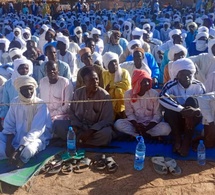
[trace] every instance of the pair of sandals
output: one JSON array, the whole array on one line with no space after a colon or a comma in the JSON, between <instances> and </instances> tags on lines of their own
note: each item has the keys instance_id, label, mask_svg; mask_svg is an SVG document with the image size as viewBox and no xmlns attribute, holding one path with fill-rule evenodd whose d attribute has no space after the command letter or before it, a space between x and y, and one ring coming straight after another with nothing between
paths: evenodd
<instances>
[{"instance_id":1,"label":"pair of sandals","mask_svg":"<svg viewBox=\"0 0 215 195\"><path fill-rule=\"evenodd\" d=\"M98 155L94 157L92 164L92 167L97 170L99 171L104 170L108 171L106 172L109 173L113 173L117 171L118 167L118 165L113 158L114 157L106 157L106 155L104 154L100 155Z\"/></svg>"},{"instance_id":2,"label":"pair of sandals","mask_svg":"<svg viewBox=\"0 0 215 195\"><path fill-rule=\"evenodd\" d=\"M61 173L62 174L67 174L65 175L72 173L70 172L79 173L83 172L84 169L90 166L91 162L92 161L88 158L83 158L81 159L68 159L70 160L54 159L50 160L41 170L41 174L42 173L46 174L46 176L50 176L52 175Z\"/></svg>"},{"instance_id":3,"label":"pair of sandals","mask_svg":"<svg viewBox=\"0 0 215 195\"><path fill-rule=\"evenodd\" d=\"M152 157L151 161L152 161L154 169L158 174L165 175L166 175L169 171L172 175L177 176L181 175L181 169L177 164L177 162L173 159L168 157L164 158L163 156L159 156L157 157Z\"/></svg>"}]
</instances>

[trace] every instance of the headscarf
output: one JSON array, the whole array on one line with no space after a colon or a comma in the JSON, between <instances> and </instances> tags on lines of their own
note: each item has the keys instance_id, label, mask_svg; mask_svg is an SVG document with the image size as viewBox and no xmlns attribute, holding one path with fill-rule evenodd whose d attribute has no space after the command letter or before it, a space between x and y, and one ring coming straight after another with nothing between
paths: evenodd
<instances>
[{"instance_id":1,"label":"headscarf","mask_svg":"<svg viewBox=\"0 0 215 195\"><path fill-rule=\"evenodd\" d=\"M17 48L13 48L9 50L9 56L11 59L16 55L22 56L23 53L21 49Z\"/></svg>"},{"instance_id":2,"label":"headscarf","mask_svg":"<svg viewBox=\"0 0 215 195\"><path fill-rule=\"evenodd\" d=\"M69 43L70 45L69 38L65 36L61 33L60 32L58 33L57 34L56 40L62 42L66 45L66 50L70 49L69 48Z\"/></svg>"},{"instance_id":3,"label":"headscarf","mask_svg":"<svg viewBox=\"0 0 215 195\"><path fill-rule=\"evenodd\" d=\"M172 67L171 71L172 69L173 78L176 78L178 74L179 71L183 70L187 70L191 71L191 72L194 77L195 71L196 73L196 68L192 60L191 60L187 58L181 58L183 59L179 59L174 62L173 62Z\"/></svg>"},{"instance_id":4,"label":"headscarf","mask_svg":"<svg viewBox=\"0 0 215 195\"><path fill-rule=\"evenodd\" d=\"M189 32L189 27L192 26L194 26L194 30L196 30L198 27L196 23L194 22L191 22L187 23L187 29Z\"/></svg>"},{"instance_id":5,"label":"headscarf","mask_svg":"<svg viewBox=\"0 0 215 195\"><path fill-rule=\"evenodd\" d=\"M184 52L186 58L187 54L187 50L184 46L179 44L176 44L171 47L170 48L168 54L168 58L170 61L174 61L174 55L182 51Z\"/></svg>"},{"instance_id":6,"label":"headscarf","mask_svg":"<svg viewBox=\"0 0 215 195\"><path fill-rule=\"evenodd\" d=\"M123 33L123 37L128 41L132 40L131 39L132 24L131 22L127 21L126 20L123 24L124 28ZM125 29L125 26L128 26L128 30Z\"/></svg>"},{"instance_id":7,"label":"headscarf","mask_svg":"<svg viewBox=\"0 0 215 195\"><path fill-rule=\"evenodd\" d=\"M31 40L31 30L28 28L24 28L26 29L22 29L22 38L26 41ZM29 38L27 40L24 36L23 37L24 33L28 33L29 34Z\"/></svg>"},{"instance_id":8,"label":"headscarf","mask_svg":"<svg viewBox=\"0 0 215 195\"><path fill-rule=\"evenodd\" d=\"M21 76L18 72L18 69L21 64L27 64L29 66L29 70L27 76L28 74L28 76L33 74L33 66L32 62L23 56L21 58L14 60L14 72L13 72L11 77L12 81L13 84L15 80L15 79Z\"/></svg>"},{"instance_id":9,"label":"headscarf","mask_svg":"<svg viewBox=\"0 0 215 195\"><path fill-rule=\"evenodd\" d=\"M197 34L195 40L192 42L196 42L196 50L199 51L205 51L207 48L208 47L207 40L198 40L202 37L206 37L208 39L209 38L209 34L206 32L201 32Z\"/></svg>"},{"instance_id":10,"label":"headscarf","mask_svg":"<svg viewBox=\"0 0 215 195\"><path fill-rule=\"evenodd\" d=\"M7 38L0 38L0 43L3 43L5 46L5 51L8 51L9 46L10 42Z\"/></svg>"},{"instance_id":11,"label":"headscarf","mask_svg":"<svg viewBox=\"0 0 215 195\"><path fill-rule=\"evenodd\" d=\"M203 32L209 33L209 29L205 26L200 26L198 29L198 33Z\"/></svg>"},{"instance_id":12,"label":"headscarf","mask_svg":"<svg viewBox=\"0 0 215 195\"><path fill-rule=\"evenodd\" d=\"M114 74L115 74L114 82L118 82L121 81L122 77L122 70L120 66L119 65L119 56L115 53L111 52L107 52L103 55L102 59L103 57L103 62L104 66L106 69L107 71L108 69L108 65L112 60L116 60L117 61L118 69Z\"/></svg>"},{"instance_id":13,"label":"headscarf","mask_svg":"<svg viewBox=\"0 0 215 195\"><path fill-rule=\"evenodd\" d=\"M181 35L182 34L181 30L177 29L173 29L175 30L171 30L169 33L169 36L172 41L173 41L173 40L172 36L175 35Z\"/></svg>"},{"instance_id":14,"label":"headscarf","mask_svg":"<svg viewBox=\"0 0 215 195\"><path fill-rule=\"evenodd\" d=\"M91 31L91 35L92 35L96 34L101 35L101 30L98 29L94 27L93 28Z\"/></svg>"},{"instance_id":15,"label":"headscarf","mask_svg":"<svg viewBox=\"0 0 215 195\"><path fill-rule=\"evenodd\" d=\"M14 84L16 90L18 91L18 95L21 102L26 104L30 104L28 107L27 105L25 111L26 109L27 121L27 132L29 132L31 128L31 126L34 116L36 112L37 105L33 103L36 103L36 88L38 87L37 83L34 78L26 75L24 75L15 79ZM34 87L34 92L31 98L27 98L22 95L20 91L20 89L22 86L26 86L29 85Z\"/></svg>"},{"instance_id":16,"label":"headscarf","mask_svg":"<svg viewBox=\"0 0 215 195\"><path fill-rule=\"evenodd\" d=\"M140 40L138 39L133 39L135 40L131 40L128 44L127 46L129 51L131 52L129 53L133 53L133 49L131 49L132 46L136 44L139 45L137 46L141 48L142 46L142 44Z\"/></svg>"},{"instance_id":17,"label":"headscarf","mask_svg":"<svg viewBox=\"0 0 215 195\"><path fill-rule=\"evenodd\" d=\"M152 88L152 79L150 75L149 75L147 71L143 70L135 69L137 70L134 70L132 77L132 100L130 101L135 102L137 101L136 97L137 99L137 95L140 91L141 86L140 83L141 83L143 79L149 79L150 81L150 88Z\"/></svg>"},{"instance_id":18,"label":"headscarf","mask_svg":"<svg viewBox=\"0 0 215 195\"><path fill-rule=\"evenodd\" d=\"M210 56L211 57L214 59L215 59L215 57L213 53L212 52L212 48L215 44L215 39L211 39L208 43L208 53Z\"/></svg>"}]
</instances>

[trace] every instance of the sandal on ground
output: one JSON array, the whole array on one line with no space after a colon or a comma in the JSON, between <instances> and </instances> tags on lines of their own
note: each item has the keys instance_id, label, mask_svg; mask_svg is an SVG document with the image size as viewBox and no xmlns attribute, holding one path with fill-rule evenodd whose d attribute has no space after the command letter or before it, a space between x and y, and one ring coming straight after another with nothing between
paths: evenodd
<instances>
[{"instance_id":1,"label":"sandal on ground","mask_svg":"<svg viewBox=\"0 0 215 195\"><path fill-rule=\"evenodd\" d=\"M168 173L167 166L165 164L165 160L163 156L160 156L156 157L152 157L151 161L152 161L154 169L157 173L163 175Z\"/></svg>"},{"instance_id":2,"label":"sandal on ground","mask_svg":"<svg viewBox=\"0 0 215 195\"><path fill-rule=\"evenodd\" d=\"M112 157L107 157L106 160L106 164L108 173L113 173L117 171L118 167L118 165Z\"/></svg>"},{"instance_id":3,"label":"sandal on ground","mask_svg":"<svg viewBox=\"0 0 215 195\"><path fill-rule=\"evenodd\" d=\"M95 169L100 170L104 170L106 167L106 158L105 154L101 154L103 155L96 156L95 159L94 159L92 164Z\"/></svg>"},{"instance_id":4,"label":"sandal on ground","mask_svg":"<svg viewBox=\"0 0 215 195\"><path fill-rule=\"evenodd\" d=\"M67 175L73 171L73 167L71 163L69 162L65 162L63 163L62 164L61 169L61 173L65 174L66 175Z\"/></svg>"},{"instance_id":5,"label":"sandal on ground","mask_svg":"<svg viewBox=\"0 0 215 195\"><path fill-rule=\"evenodd\" d=\"M84 169L88 168L91 164L91 159L87 158L84 158L82 159L78 161L77 161L76 165L73 170L74 173L81 173L85 170Z\"/></svg>"},{"instance_id":6,"label":"sandal on ground","mask_svg":"<svg viewBox=\"0 0 215 195\"><path fill-rule=\"evenodd\" d=\"M178 166L176 161L174 159L170 158L166 157L168 158L165 158L165 163L166 167L170 170L169 171L171 174L176 176L181 175L181 171L182 172L180 167Z\"/></svg>"},{"instance_id":7,"label":"sandal on ground","mask_svg":"<svg viewBox=\"0 0 215 195\"><path fill-rule=\"evenodd\" d=\"M51 175L59 173L61 170L62 162L64 161L60 160L54 160L50 162L46 165L45 166L45 172L47 175Z\"/></svg>"}]
</instances>

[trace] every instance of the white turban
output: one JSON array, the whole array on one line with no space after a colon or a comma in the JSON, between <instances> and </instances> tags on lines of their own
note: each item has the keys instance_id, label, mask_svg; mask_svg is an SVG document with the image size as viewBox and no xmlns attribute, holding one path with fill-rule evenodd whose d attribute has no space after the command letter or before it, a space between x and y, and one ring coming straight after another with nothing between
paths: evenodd
<instances>
[{"instance_id":1,"label":"white turban","mask_svg":"<svg viewBox=\"0 0 215 195\"><path fill-rule=\"evenodd\" d=\"M14 28L13 32L15 33L16 31L20 33L18 34L21 35L21 29L19 27L15 27L17 28Z\"/></svg>"},{"instance_id":2,"label":"white turban","mask_svg":"<svg viewBox=\"0 0 215 195\"><path fill-rule=\"evenodd\" d=\"M30 85L34 87L35 88L39 87L38 86L36 81L33 77L25 75L24 75L22 76L21 76L15 79L14 84L15 89L18 91L20 91L20 88L23 86Z\"/></svg>"},{"instance_id":3,"label":"white turban","mask_svg":"<svg viewBox=\"0 0 215 195\"><path fill-rule=\"evenodd\" d=\"M149 28L150 30L151 28L150 24L147 23L143 25L143 29Z\"/></svg>"},{"instance_id":4,"label":"white turban","mask_svg":"<svg viewBox=\"0 0 215 195\"><path fill-rule=\"evenodd\" d=\"M23 53L21 49L17 48L13 48L9 50L9 55L11 59L16 55L22 56Z\"/></svg>"},{"instance_id":5,"label":"white turban","mask_svg":"<svg viewBox=\"0 0 215 195\"><path fill-rule=\"evenodd\" d=\"M28 132L31 130L31 125L34 117L36 113L37 107L36 103L35 105L37 99L36 96L36 88L38 87L37 83L34 78L26 75L24 75L15 79L14 84L15 87L18 92L19 97L20 101L26 104L30 104L30 106L26 106L25 109L26 115L28 116L27 119L27 126L25 130ZM20 91L20 88L28 85L33 86L34 88L33 94L31 98L27 98L22 95ZM29 141L27 137L26 139L25 135L23 139L26 141Z\"/></svg>"},{"instance_id":6,"label":"white turban","mask_svg":"<svg viewBox=\"0 0 215 195\"><path fill-rule=\"evenodd\" d=\"M101 31L98 29L94 27L91 31L91 35L96 34L101 35Z\"/></svg>"},{"instance_id":7,"label":"white turban","mask_svg":"<svg viewBox=\"0 0 215 195\"><path fill-rule=\"evenodd\" d=\"M190 72L194 75L196 71L196 68L192 60L191 60L187 58L181 58L183 59L179 59L174 62L173 62L172 66L172 70L173 78L176 78L179 71L183 70L187 70L192 71Z\"/></svg>"},{"instance_id":8,"label":"white turban","mask_svg":"<svg viewBox=\"0 0 215 195\"><path fill-rule=\"evenodd\" d=\"M188 31L190 26L194 26L195 31L198 27L196 23L194 22L191 22L187 23L187 29Z\"/></svg>"},{"instance_id":9,"label":"white turban","mask_svg":"<svg viewBox=\"0 0 215 195\"><path fill-rule=\"evenodd\" d=\"M103 57L103 63L105 68L108 70L108 65L112 60L116 60L117 61L118 69L115 73L115 75L114 82L118 82L121 81L122 75L122 70L120 66L119 65L119 56L115 53L111 52L107 52L103 55L102 59Z\"/></svg>"},{"instance_id":10,"label":"white turban","mask_svg":"<svg viewBox=\"0 0 215 195\"><path fill-rule=\"evenodd\" d=\"M198 33L203 32L209 33L209 29L205 26L202 26L198 28Z\"/></svg>"},{"instance_id":11,"label":"white turban","mask_svg":"<svg viewBox=\"0 0 215 195\"><path fill-rule=\"evenodd\" d=\"M208 43L208 53L211 57L215 58L214 54L212 52L212 48L215 44L215 39L211 39Z\"/></svg>"},{"instance_id":12,"label":"white turban","mask_svg":"<svg viewBox=\"0 0 215 195\"><path fill-rule=\"evenodd\" d=\"M6 44L5 45L5 51L8 51L9 46L10 42L8 39L4 38L0 38L0 43Z\"/></svg>"},{"instance_id":13,"label":"white turban","mask_svg":"<svg viewBox=\"0 0 215 195\"><path fill-rule=\"evenodd\" d=\"M77 36L78 35L77 33L79 30L82 34L82 28L79 26L77 26L74 30L74 34Z\"/></svg>"},{"instance_id":14,"label":"white turban","mask_svg":"<svg viewBox=\"0 0 215 195\"><path fill-rule=\"evenodd\" d=\"M66 50L69 49L69 43L70 45L69 38L65 36L61 33L57 33L57 35L56 40L62 42L66 45Z\"/></svg>"},{"instance_id":15,"label":"white turban","mask_svg":"<svg viewBox=\"0 0 215 195\"><path fill-rule=\"evenodd\" d=\"M169 36L171 40L173 40L172 36L175 35L181 35L182 34L181 30L177 29L173 29L175 30L171 30L169 33Z\"/></svg>"},{"instance_id":16,"label":"white turban","mask_svg":"<svg viewBox=\"0 0 215 195\"><path fill-rule=\"evenodd\" d=\"M12 82L16 81L14 80L19 77L20 76L21 76L18 72L18 70L19 66L23 64L27 64L29 66L29 70L27 76L28 74L28 76L33 74L33 66L32 62L23 56L22 57L15 60L14 61L14 72L12 74L12 78L11 76Z\"/></svg>"},{"instance_id":17,"label":"white turban","mask_svg":"<svg viewBox=\"0 0 215 195\"><path fill-rule=\"evenodd\" d=\"M185 53L185 58L187 55L187 49L183 46L179 44L176 44L171 47L170 48L168 54L168 58L170 61L174 61L174 55L182 51Z\"/></svg>"},{"instance_id":18,"label":"white turban","mask_svg":"<svg viewBox=\"0 0 215 195\"><path fill-rule=\"evenodd\" d=\"M143 30L139 29L141 28L135 27L132 32L132 35L136 36L134 35L138 36L142 36L143 34Z\"/></svg>"},{"instance_id":19,"label":"white turban","mask_svg":"<svg viewBox=\"0 0 215 195\"><path fill-rule=\"evenodd\" d=\"M127 46L129 51L132 53L133 51L131 48L132 46L137 44L138 46L138 47L142 48L142 44L140 40L138 39L133 39L135 40L131 40L128 44Z\"/></svg>"},{"instance_id":20,"label":"white turban","mask_svg":"<svg viewBox=\"0 0 215 195\"><path fill-rule=\"evenodd\" d=\"M209 38L209 34L206 32L201 32L197 34L194 41L195 43L199 38L203 37L206 37L208 39Z\"/></svg>"},{"instance_id":21,"label":"white turban","mask_svg":"<svg viewBox=\"0 0 215 195\"><path fill-rule=\"evenodd\" d=\"M48 32L49 27L47 25L43 24L41 28L46 32L47 30Z\"/></svg>"}]
</instances>

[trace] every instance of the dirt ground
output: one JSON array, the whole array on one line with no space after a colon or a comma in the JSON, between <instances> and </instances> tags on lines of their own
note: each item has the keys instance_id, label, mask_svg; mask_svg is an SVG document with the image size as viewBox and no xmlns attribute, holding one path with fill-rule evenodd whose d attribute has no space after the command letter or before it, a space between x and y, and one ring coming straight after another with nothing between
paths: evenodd
<instances>
[{"instance_id":1,"label":"dirt ground","mask_svg":"<svg viewBox=\"0 0 215 195\"><path fill-rule=\"evenodd\" d=\"M96 172L88 168L84 169L82 173L71 173L68 175L64 175L60 174L47 177L42 174L36 176L26 185L19 188L3 184L2 185L3 194L28 195L83 195L87 194L92 195L134 195L149 195L164 195L168 194L172 195L179 194L196 194L194 195L203 194L215 194L215 162L207 162L205 166L200 166L194 161L176 161L182 170L181 176L174 176L169 173L166 175L159 175L154 170L150 158L146 158L145 167L142 171L136 171L133 167L133 160L134 156L129 154L107 154L107 156L112 156L119 166L118 170L113 174L108 174L104 171ZM92 153L86 153L87 158L91 158L96 155Z\"/></svg>"}]
</instances>

